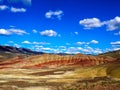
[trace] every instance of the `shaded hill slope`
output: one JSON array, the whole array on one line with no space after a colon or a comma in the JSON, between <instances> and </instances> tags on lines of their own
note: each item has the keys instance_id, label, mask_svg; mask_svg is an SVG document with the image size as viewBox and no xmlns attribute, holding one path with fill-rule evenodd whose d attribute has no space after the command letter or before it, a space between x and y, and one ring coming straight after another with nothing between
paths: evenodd
<instances>
[{"instance_id":1,"label":"shaded hill slope","mask_svg":"<svg viewBox=\"0 0 120 90\"><path fill-rule=\"evenodd\" d=\"M20 48L9 46L0 46L0 52L7 52L16 53L29 54L42 54L42 52L33 51L29 49L25 48Z\"/></svg>"},{"instance_id":2,"label":"shaded hill slope","mask_svg":"<svg viewBox=\"0 0 120 90\"><path fill-rule=\"evenodd\" d=\"M115 58L120 59L120 50L115 50L117 51L112 51L100 54L97 56L109 56Z\"/></svg>"},{"instance_id":3,"label":"shaded hill slope","mask_svg":"<svg viewBox=\"0 0 120 90\"><path fill-rule=\"evenodd\" d=\"M25 56L23 55L30 55L43 54L42 52L38 52L30 50L31 49L24 48L20 48L9 46L0 46L0 61L9 59L17 56L21 55Z\"/></svg>"}]
</instances>

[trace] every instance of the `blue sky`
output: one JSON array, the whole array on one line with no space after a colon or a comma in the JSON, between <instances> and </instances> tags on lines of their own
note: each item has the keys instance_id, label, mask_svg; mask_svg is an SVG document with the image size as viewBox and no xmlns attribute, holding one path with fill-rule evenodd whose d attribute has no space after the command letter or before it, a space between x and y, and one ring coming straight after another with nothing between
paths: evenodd
<instances>
[{"instance_id":1,"label":"blue sky","mask_svg":"<svg viewBox=\"0 0 120 90\"><path fill-rule=\"evenodd\" d=\"M105 52L113 50L117 50L120 49L120 15L119 11L120 9L119 4L120 6L120 1L118 0L0 0L0 44L3 45L7 45L11 46L29 48L33 50L38 51L54 53L79 53L92 54L96 54Z\"/></svg>"}]
</instances>

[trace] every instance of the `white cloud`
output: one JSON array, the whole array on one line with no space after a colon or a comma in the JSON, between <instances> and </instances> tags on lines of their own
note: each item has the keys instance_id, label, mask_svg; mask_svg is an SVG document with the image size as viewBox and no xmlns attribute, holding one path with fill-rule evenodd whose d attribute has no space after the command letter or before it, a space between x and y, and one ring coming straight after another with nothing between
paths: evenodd
<instances>
[{"instance_id":1,"label":"white cloud","mask_svg":"<svg viewBox=\"0 0 120 90\"><path fill-rule=\"evenodd\" d=\"M50 45L50 43L46 42L34 42L36 41L32 42L31 42L27 40L26 40L21 43L26 44L39 45Z\"/></svg>"},{"instance_id":2,"label":"white cloud","mask_svg":"<svg viewBox=\"0 0 120 90\"><path fill-rule=\"evenodd\" d=\"M4 5L0 5L0 10L5 10L9 8L8 6Z\"/></svg>"},{"instance_id":3,"label":"white cloud","mask_svg":"<svg viewBox=\"0 0 120 90\"><path fill-rule=\"evenodd\" d=\"M117 42L112 42L109 44L116 45L120 45L120 41L115 41Z\"/></svg>"},{"instance_id":4,"label":"white cloud","mask_svg":"<svg viewBox=\"0 0 120 90\"><path fill-rule=\"evenodd\" d=\"M0 29L0 35L10 35L12 33L4 29Z\"/></svg>"},{"instance_id":5,"label":"white cloud","mask_svg":"<svg viewBox=\"0 0 120 90\"><path fill-rule=\"evenodd\" d=\"M93 51L94 53L95 54L99 54L104 52L100 49L98 48Z\"/></svg>"},{"instance_id":6,"label":"white cloud","mask_svg":"<svg viewBox=\"0 0 120 90\"><path fill-rule=\"evenodd\" d=\"M35 44L36 45L41 43L38 42L34 42L31 44Z\"/></svg>"},{"instance_id":7,"label":"white cloud","mask_svg":"<svg viewBox=\"0 0 120 90\"><path fill-rule=\"evenodd\" d=\"M38 45L36 44L43 45L50 45L50 43L46 42L32 42L32 44Z\"/></svg>"},{"instance_id":8,"label":"white cloud","mask_svg":"<svg viewBox=\"0 0 120 90\"><path fill-rule=\"evenodd\" d=\"M26 9L24 8L20 8L10 7L6 5L0 5L0 10L7 10L7 9L14 13L21 12L26 12Z\"/></svg>"},{"instance_id":9,"label":"white cloud","mask_svg":"<svg viewBox=\"0 0 120 90\"><path fill-rule=\"evenodd\" d=\"M58 33L52 30L43 30L45 31L41 31L40 34L44 36L49 36L50 37L58 35L56 34Z\"/></svg>"},{"instance_id":10,"label":"white cloud","mask_svg":"<svg viewBox=\"0 0 120 90\"><path fill-rule=\"evenodd\" d=\"M26 9L24 8L19 8L11 7L10 11L11 9L11 12L17 13L18 12L26 12Z\"/></svg>"},{"instance_id":11,"label":"white cloud","mask_svg":"<svg viewBox=\"0 0 120 90\"><path fill-rule=\"evenodd\" d=\"M52 52L52 54L54 49L49 47L50 48L46 47L40 45L36 45L32 47L34 50L41 52L49 53Z\"/></svg>"},{"instance_id":12,"label":"white cloud","mask_svg":"<svg viewBox=\"0 0 120 90\"><path fill-rule=\"evenodd\" d=\"M57 19L61 20L61 18L63 15L63 11L61 10L55 11L51 11L51 10L47 12L46 11L45 17L49 19L52 18L59 18Z\"/></svg>"},{"instance_id":13,"label":"white cloud","mask_svg":"<svg viewBox=\"0 0 120 90\"><path fill-rule=\"evenodd\" d=\"M59 49L66 49L66 46L59 46Z\"/></svg>"},{"instance_id":14,"label":"white cloud","mask_svg":"<svg viewBox=\"0 0 120 90\"><path fill-rule=\"evenodd\" d=\"M18 35L29 34L23 30L19 29L15 29L11 28L12 29L0 29L0 35L9 35L16 34Z\"/></svg>"},{"instance_id":15,"label":"white cloud","mask_svg":"<svg viewBox=\"0 0 120 90\"><path fill-rule=\"evenodd\" d=\"M37 33L38 31L34 29L33 30L32 29L33 33Z\"/></svg>"},{"instance_id":16,"label":"white cloud","mask_svg":"<svg viewBox=\"0 0 120 90\"><path fill-rule=\"evenodd\" d=\"M92 44L96 44L100 43L96 40L92 40L89 42L76 42L77 45L83 45L84 44L85 45Z\"/></svg>"},{"instance_id":17,"label":"white cloud","mask_svg":"<svg viewBox=\"0 0 120 90\"><path fill-rule=\"evenodd\" d=\"M77 35L78 35L78 32L73 32Z\"/></svg>"},{"instance_id":18,"label":"white cloud","mask_svg":"<svg viewBox=\"0 0 120 90\"><path fill-rule=\"evenodd\" d=\"M11 34L23 35L24 34L30 34L25 31L24 30L11 28L12 29L8 29Z\"/></svg>"},{"instance_id":19,"label":"white cloud","mask_svg":"<svg viewBox=\"0 0 120 90\"><path fill-rule=\"evenodd\" d=\"M50 48L42 48L43 51L49 51L53 49Z\"/></svg>"},{"instance_id":20,"label":"white cloud","mask_svg":"<svg viewBox=\"0 0 120 90\"><path fill-rule=\"evenodd\" d=\"M75 54L79 52L78 51L76 47L71 47L67 48L67 49L65 53L71 54Z\"/></svg>"},{"instance_id":21,"label":"white cloud","mask_svg":"<svg viewBox=\"0 0 120 90\"><path fill-rule=\"evenodd\" d=\"M87 45L88 46L80 47L70 47L62 46L48 47L43 46L39 45L34 45L33 48L35 50L49 53L62 53L75 54L79 53L88 54L99 54L104 52L99 48L93 48Z\"/></svg>"},{"instance_id":22,"label":"white cloud","mask_svg":"<svg viewBox=\"0 0 120 90\"><path fill-rule=\"evenodd\" d=\"M80 45L87 44L84 42L78 42L75 44Z\"/></svg>"},{"instance_id":23,"label":"white cloud","mask_svg":"<svg viewBox=\"0 0 120 90\"><path fill-rule=\"evenodd\" d=\"M108 21L106 21L107 29L108 31L112 31L118 29L120 30L120 17L116 16L115 18Z\"/></svg>"},{"instance_id":24,"label":"white cloud","mask_svg":"<svg viewBox=\"0 0 120 90\"><path fill-rule=\"evenodd\" d=\"M108 32L109 31L119 30L116 34L115 32L114 35L120 35L120 18L119 16L117 16L113 19L112 19L104 21L101 22L98 18L92 18L84 19L79 21L79 24L84 26L84 29L89 29L98 27L102 27L104 24L106 27Z\"/></svg>"},{"instance_id":25,"label":"white cloud","mask_svg":"<svg viewBox=\"0 0 120 90\"><path fill-rule=\"evenodd\" d=\"M84 50L80 50L84 52L82 53L89 54L98 54L102 53L102 50L98 48L93 48L89 46L87 46L82 49Z\"/></svg>"},{"instance_id":26,"label":"white cloud","mask_svg":"<svg viewBox=\"0 0 120 90\"><path fill-rule=\"evenodd\" d=\"M31 44L31 42L30 42L26 40L26 41L21 42L24 44Z\"/></svg>"},{"instance_id":27,"label":"white cloud","mask_svg":"<svg viewBox=\"0 0 120 90\"><path fill-rule=\"evenodd\" d=\"M86 19L81 20L80 19L79 24L83 25L85 29L89 29L97 27L100 27L104 24L97 18L88 18Z\"/></svg>"},{"instance_id":28,"label":"white cloud","mask_svg":"<svg viewBox=\"0 0 120 90\"><path fill-rule=\"evenodd\" d=\"M14 44L14 48L15 47L19 48L21 46L18 44Z\"/></svg>"},{"instance_id":29,"label":"white cloud","mask_svg":"<svg viewBox=\"0 0 120 90\"><path fill-rule=\"evenodd\" d=\"M120 50L120 48L113 48L113 51Z\"/></svg>"},{"instance_id":30,"label":"white cloud","mask_svg":"<svg viewBox=\"0 0 120 90\"><path fill-rule=\"evenodd\" d=\"M96 44L100 43L99 42L95 40L93 40L89 43Z\"/></svg>"},{"instance_id":31,"label":"white cloud","mask_svg":"<svg viewBox=\"0 0 120 90\"><path fill-rule=\"evenodd\" d=\"M113 51L120 50L120 47L111 47L113 48L108 48L104 51L107 52Z\"/></svg>"},{"instance_id":32,"label":"white cloud","mask_svg":"<svg viewBox=\"0 0 120 90\"><path fill-rule=\"evenodd\" d=\"M86 54L98 54L102 53L102 50L98 48L93 48L89 46L85 47L70 47L66 49L66 53L73 54L81 53Z\"/></svg>"}]
</instances>

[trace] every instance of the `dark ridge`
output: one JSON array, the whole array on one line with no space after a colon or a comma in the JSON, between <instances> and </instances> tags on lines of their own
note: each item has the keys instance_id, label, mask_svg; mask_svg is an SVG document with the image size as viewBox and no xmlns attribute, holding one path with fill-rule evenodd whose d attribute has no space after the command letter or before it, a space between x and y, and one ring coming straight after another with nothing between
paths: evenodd
<instances>
[{"instance_id":1,"label":"dark ridge","mask_svg":"<svg viewBox=\"0 0 120 90\"><path fill-rule=\"evenodd\" d=\"M111 51L104 53L97 55L100 56L109 56L115 58L120 59L120 50L115 50L117 51Z\"/></svg>"},{"instance_id":2,"label":"dark ridge","mask_svg":"<svg viewBox=\"0 0 120 90\"><path fill-rule=\"evenodd\" d=\"M29 54L31 55L32 54L43 54L43 52L32 51L32 50L25 48L20 48L9 46L1 46L0 44L0 52L4 52L15 53L26 54L30 55Z\"/></svg>"}]
</instances>

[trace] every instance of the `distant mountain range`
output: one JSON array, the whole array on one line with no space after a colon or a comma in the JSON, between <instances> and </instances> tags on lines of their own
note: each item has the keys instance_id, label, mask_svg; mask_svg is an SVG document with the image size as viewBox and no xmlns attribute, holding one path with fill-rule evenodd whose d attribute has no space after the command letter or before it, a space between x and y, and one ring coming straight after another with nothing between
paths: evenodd
<instances>
[{"instance_id":1,"label":"distant mountain range","mask_svg":"<svg viewBox=\"0 0 120 90\"><path fill-rule=\"evenodd\" d=\"M19 48L11 46L4 46L0 45L0 60L4 59L11 58L17 55L17 56L20 55L33 55L42 54L46 54L44 52L40 52L29 50L31 49L23 48ZM111 57L120 59L120 50L116 50L118 51L114 51L103 53L96 56L110 56ZM60 53L56 53L58 54L54 53L50 53L56 55L70 55L72 54Z\"/></svg>"},{"instance_id":2,"label":"distant mountain range","mask_svg":"<svg viewBox=\"0 0 120 90\"><path fill-rule=\"evenodd\" d=\"M12 58L16 56L23 55L21 56L32 55L43 54L43 52L32 51L32 50L25 48L20 48L9 46L1 46L0 44L0 62L2 60L6 60Z\"/></svg>"},{"instance_id":3,"label":"distant mountain range","mask_svg":"<svg viewBox=\"0 0 120 90\"><path fill-rule=\"evenodd\" d=\"M0 46L0 52L6 52L15 53L28 54L44 54L41 52L33 51L29 49L25 48L20 48L9 46Z\"/></svg>"}]
</instances>

